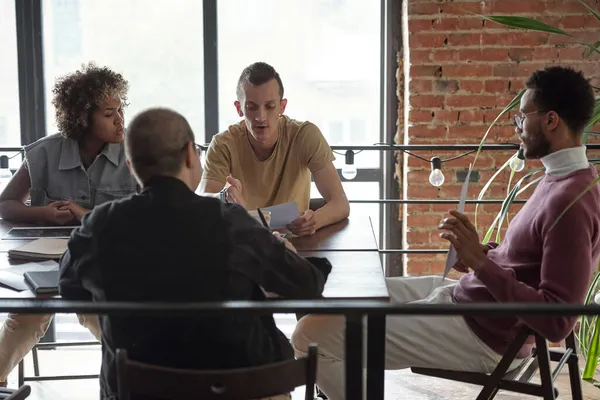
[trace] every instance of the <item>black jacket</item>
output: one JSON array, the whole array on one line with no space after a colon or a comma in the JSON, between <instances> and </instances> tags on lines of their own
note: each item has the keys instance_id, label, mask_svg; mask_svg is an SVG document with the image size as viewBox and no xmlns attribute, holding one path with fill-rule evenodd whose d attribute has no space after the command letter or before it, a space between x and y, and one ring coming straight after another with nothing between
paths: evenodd
<instances>
[{"instance_id":1,"label":"black jacket","mask_svg":"<svg viewBox=\"0 0 600 400\"><path fill-rule=\"evenodd\" d=\"M301 257L290 251L241 207L233 204L223 204L216 199L197 196L179 179L161 177L151 181L140 194L118 201L101 205L85 216L80 227L72 233L68 250L60 261L60 292L63 298L73 300L159 302L190 302L265 299L263 290L276 293L286 298L315 298L320 296L331 267L326 259ZM276 362L293 355L288 342L280 340L282 335L276 327L272 316L237 315L180 318L165 316L101 316L103 362L100 382L102 399L117 399L115 353L117 348L126 348L131 359L171 367L202 369L237 368Z\"/></svg>"}]
</instances>

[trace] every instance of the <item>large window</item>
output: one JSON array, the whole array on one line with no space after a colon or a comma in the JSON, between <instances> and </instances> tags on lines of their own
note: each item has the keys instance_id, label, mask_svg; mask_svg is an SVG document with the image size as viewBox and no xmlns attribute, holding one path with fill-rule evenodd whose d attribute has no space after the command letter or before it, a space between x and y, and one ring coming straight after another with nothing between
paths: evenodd
<instances>
[{"instance_id":1,"label":"large window","mask_svg":"<svg viewBox=\"0 0 600 400\"><path fill-rule=\"evenodd\" d=\"M99 1L77 0L43 0L43 36L47 123L47 134L56 133L54 109L51 104L53 87L56 78L80 68L82 64L92 61L99 65L105 65L123 74L130 84L129 99L130 105L126 111L126 122L138 112L148 107L163 106L175 109L185 116L198 136L204 138L204 111L203 8L202 1L194 0L109 0ZM13 4L15 0L2 0Z\"/></svg>"},{"instance_id":2,"label":"large window","mask_svg":"<svg viewBox=\"0 0 600 400\"><path fill-rule=\"evenodd\" d=\"M20 124L18 74L18 67L16 29L15 4L15 0L0 0L0 52L2 59L0 63L0 146L19 146L21 141Z\"/></svg>"},{"instance_id":3,"label":"large window","mask_svg":"<svg viewBox=\"0 0 600 400\"><path fill-rule=\"evenodd\" d=\"M371 145L380 141L380 47L381 11L379 2L359 0L254 0L250 1L218 1L218 33L219 123L221 131L239 120L233 105L238 77L245 66L257 61L263 61L272 65L281 74L288 103L286 114L292 118L315 122L331 145ZM379 152L365 152L356 157L355 164L358 168L379 168ZM345 157L336 155L336 168L342 168Z\"/></svg>"}]
</instances>

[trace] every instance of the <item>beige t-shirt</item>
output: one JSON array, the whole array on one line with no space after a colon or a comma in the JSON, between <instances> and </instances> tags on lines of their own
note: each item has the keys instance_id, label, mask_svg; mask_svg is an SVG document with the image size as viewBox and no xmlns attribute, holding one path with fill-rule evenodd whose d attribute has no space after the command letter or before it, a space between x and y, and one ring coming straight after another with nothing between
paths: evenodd
<instances>
[{"instance_id":1,"label":"beige t-shirt","mask_svg":"<svg viewBox=\"0 0 600 400\"><path fill-rule=\"evenodd\" d=\"M331 149L317 126L309 122L300 122L282 115L278 125L279 135L274 151L268 159L263 161L258 160L251 147L246 130L245 121L230 126L227 131L214 136L208 149L202 178L218 181L224 185L229 174L241 181L243 194L249 209L274 205L296 200L300 212L309 209L311 174L326 166L335 159Z\"/></svg>"}]
</instances>

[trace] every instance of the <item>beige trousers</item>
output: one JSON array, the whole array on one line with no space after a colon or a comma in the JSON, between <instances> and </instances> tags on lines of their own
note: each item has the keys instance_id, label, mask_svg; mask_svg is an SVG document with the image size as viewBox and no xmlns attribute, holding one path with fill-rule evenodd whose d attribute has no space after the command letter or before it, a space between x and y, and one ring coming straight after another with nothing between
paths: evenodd
<instances>
[{"instance_id":1,"label":"beige trousers","mask_svg":"<svg viewBox=\"0 0 600 400\"><path fill-rule=\"evenodd\" d=\"M497 366L501 357L478 338L469 328L462 316L426 316L387 316L386 321L385 364L386 370L394 370L412 367L425 367L489 373ZM344 340L345 320L344 316L308 315L300 320L292 336L292 343L297 357L306 356L309 343L318 344L318 366L317 383L330 400L343 400L345 387L344 370ZM441 276L423 277L387 278L386 281L392 302L409 303L452 304L452 293L456 281L446 280L442 282ZM520 364L521 360L515 360L510 368L515 368Z\"/></svg>"},{"instance_id":2,"label":"beige trousers","mask_svg":"<svg viewBox=\"0 0 600 400\"><path fill-rule=\"evenodd\" d=\"M9 314L3 325L0 329L0 382L6 381L9 374L14 368L39 341L44 335L54 315ZM89 329L96 339L100 340L101 334L97 315L78 315L79 323Z\"/></svg>"}]
</instances>

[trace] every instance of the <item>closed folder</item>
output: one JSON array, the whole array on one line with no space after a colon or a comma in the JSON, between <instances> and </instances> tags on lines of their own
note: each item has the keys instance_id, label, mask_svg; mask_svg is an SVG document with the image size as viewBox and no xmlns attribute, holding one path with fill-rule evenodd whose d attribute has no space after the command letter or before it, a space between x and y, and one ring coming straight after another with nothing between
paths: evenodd
<instances>
[{"instance_id":1,"label":"closed folder","mask_svg":"<svg viewBox=\"0 0 600 400\"><path fill-rule=\"evenodd\" d=\"M58 294L59 271L33 271L29 272L25 272L24 275L25 281L29 286L34 293L36 294L53 295Z\"/></svg>"},{"instance_id":2,"label":"closed folder","mask_svg":"<svg viewBox=\"0 0 600 400\"><path fill-rule=\"evenodd\" d=\"M46 238L40 238L8 251L9 258L13 259L36 260L58 260L67 249L68 245L68 239Z\"/></svg>"}]
</instances>

